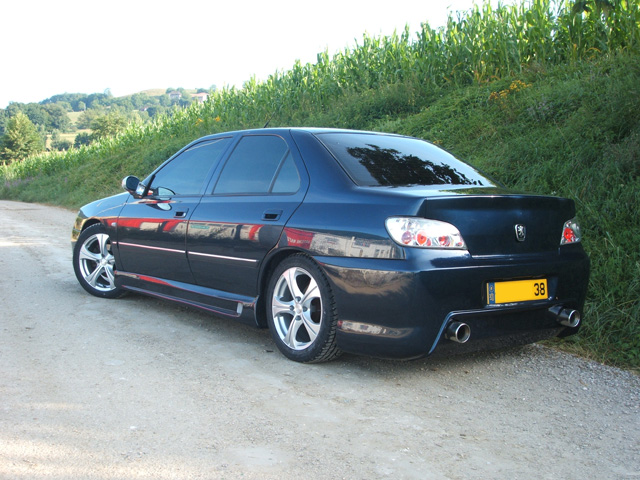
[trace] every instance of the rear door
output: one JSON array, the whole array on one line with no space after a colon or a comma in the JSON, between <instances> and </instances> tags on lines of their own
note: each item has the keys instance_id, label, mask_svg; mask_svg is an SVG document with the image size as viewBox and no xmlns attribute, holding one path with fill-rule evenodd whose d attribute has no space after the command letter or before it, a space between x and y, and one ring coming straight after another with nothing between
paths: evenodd
<instances>
[{"instance_id":1,"label":"rear door","mask_svg":"<svg viewBox=\"0 0 640 480\"><path fill-rule=\"evenodd\" d=\"M253 297L257 296L257 279L260 265L268 252L276 246L285 224L303 199L309 182L307 174L298 152L286 131L276 134L249 134L242 137L233 149L217 177L190 218L187 234L187 248L189 260L196 284L225 292Z\"/></svg>"}]
</instances>

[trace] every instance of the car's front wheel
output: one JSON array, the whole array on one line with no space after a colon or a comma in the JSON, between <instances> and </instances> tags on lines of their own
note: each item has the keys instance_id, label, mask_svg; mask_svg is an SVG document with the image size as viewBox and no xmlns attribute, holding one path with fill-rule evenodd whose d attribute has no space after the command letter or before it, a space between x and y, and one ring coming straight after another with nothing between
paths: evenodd
<instances>
[{"instance_id":1,"label":"car's front wheel","mask_svg":"<svg viewBox=\"0 0 640 480\"><path fill-rule=\"evenodd\" d=\"M85 229L79 236L74 248L73 257L73 264L76 277L83 288L93 295L103 298L116 298L122 296L125 292L115 284L114 275L115 260L112 251L111 240L102 224L95 224Z\"/></svg>"},{"instance_id":2,"label":"car's front wheel","mask_svg":"<svg viewBox=\"0 0 640 480\"><path fill-rule=\"evenodd\" d=\"M269 283L268 292L267 319L272 336L280 351L289 359L305 363L317 363L331 360L342 354L336 343L337 316L333 296L328 281L319 267L308 257L301 255L295 255L284 260L274 271Z\"/></svg>"}]
</instances>

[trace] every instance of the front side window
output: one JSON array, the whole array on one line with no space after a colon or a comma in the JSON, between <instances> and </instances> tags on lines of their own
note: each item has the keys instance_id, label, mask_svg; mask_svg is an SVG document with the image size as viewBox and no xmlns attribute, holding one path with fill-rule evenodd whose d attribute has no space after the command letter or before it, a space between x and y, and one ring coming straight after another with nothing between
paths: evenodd
<instances>
[{"instance_id":1,"label":"front side window","mask_svg":"<svg viewBox=\"0 0 640 480\"><path fill-rule=\"evenodd\" d=\"M295 193L300 187L300 177L287 143L280 137L272 135L256 135L242 138L230 156L222 171L214 189L213 194L277 194Z\"/></svg>"},{"instance_id":2,"label":"front side window","mask_svg":"<svg viewBox=\"0 0 640 480\"><path fill-rule=\"evenodd\" d=\"M316 135L338 161L356 184L360 186L394 186L425 185L479 185L490 186L494 184L472 167L443 150L427 142L418 139L396 136L354 133L329 133Z\"/></svg>"},{"instance_id":3,"label":"front side window","mask_svg":"<svg viewBox=\"0 0 640 480\"><path fill-rule=\"evenodd\" d=\"M222 138L195 144L183 152L157 172L151 186L153 194L161 196L188 195L196 195L201 193L210 170L219 160L231 138Z\"/></svg>"}]
</instances>

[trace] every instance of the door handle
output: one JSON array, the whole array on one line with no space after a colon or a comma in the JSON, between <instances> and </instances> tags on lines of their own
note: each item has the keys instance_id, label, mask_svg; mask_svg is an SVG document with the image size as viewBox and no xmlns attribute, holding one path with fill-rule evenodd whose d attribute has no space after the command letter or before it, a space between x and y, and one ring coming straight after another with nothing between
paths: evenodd
<instances>
[{"instance_id":1,"label":"door handle","mask_svg":"<svg viewBox=\"0 0 640 480\"><path fill-rule=\"evenodd\" d=\"M275 210L268 210L263 213L263 215L262 219L266 221L277 221L281 216L283 212L282 210L277 210L273 209Z\"/></svg>"},{"instance_id":2,"label":"door handle","mask_svg":"<svg viewBox=\"0 0 640 480\"><path fill-rule=\"evenodd\" d=\"M176 218L185 218L188 212L188 208L187 210L181 211L177 211L174 216Z\"/></svg>"}]
</instances>

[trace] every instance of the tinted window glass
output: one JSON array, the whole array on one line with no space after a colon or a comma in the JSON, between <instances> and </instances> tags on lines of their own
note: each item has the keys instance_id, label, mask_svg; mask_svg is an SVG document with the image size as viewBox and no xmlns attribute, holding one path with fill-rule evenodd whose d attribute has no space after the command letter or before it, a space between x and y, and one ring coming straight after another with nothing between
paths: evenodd
<instances>
[{"instance_id":1,"label":"tinted window glass","mask_svg":"<svg viewBox=\"0 0 640 480\"><path fill-rule=\"evenodd\" d=\"M241 139L229 158L214 189L214 194L266 194L271 192L278 193L292 193L298 190L300 184L298 173L286 143L281 137L265 135L263 136L248 136Z\"/></svg>"},{"instance_id":2,"label":"tinted window glass","mask_svg":"<svg viewBox=\"0 0 640 480\"><path fill-rule=\"evenodd\" d=\"M207 176L212 166L217 163L228 144L229 137L216 140L198 143L183 152L162 168L156 175L152 184L152 190L155 195L192 195L201 193Z\"/></svg>"},{"instance_id":3,"label":"tinted window glass","mask_svg":"<svg viewBox=\"0 0 640 480\"><path fill-rule=\"evenodd\" d=\"M493 185L490 181L473 168L439 148L422 140L403 137L354 133L328 133L317 136L338 160L357 185L364 186L448 185Z\"/></svg>"},{"instance_id":4,"label":"tinted window glass","mask_svg":"<svg viewBox=\"0 0 640 480\"><path fill-rule=\"evenodd\" d=\"M294 193L299 189L300 183L300 178L291 153L289 152L286 156L284 161L274 181L274 184L272 188L272 193Z\"/></svg>"}]
</instances>

